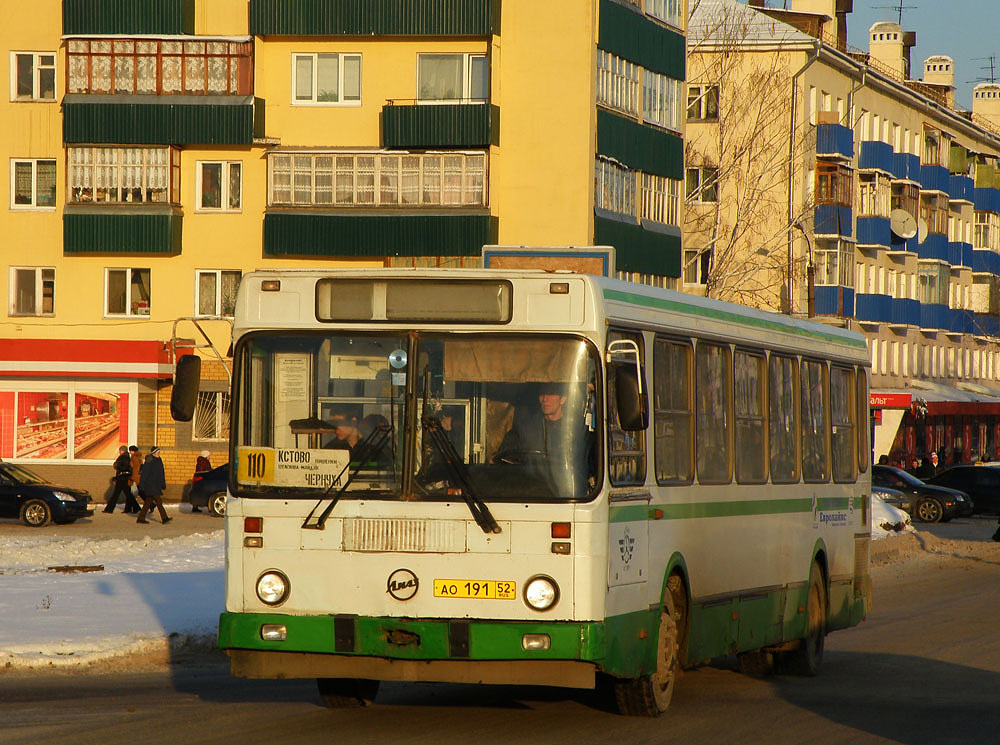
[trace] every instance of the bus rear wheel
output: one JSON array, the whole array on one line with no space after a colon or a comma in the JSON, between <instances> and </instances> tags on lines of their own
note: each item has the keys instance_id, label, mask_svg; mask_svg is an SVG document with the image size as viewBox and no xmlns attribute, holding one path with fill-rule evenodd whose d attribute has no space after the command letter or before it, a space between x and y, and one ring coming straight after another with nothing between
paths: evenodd
<instances>
[{"instance_id":1,"label":"bus rear wheel","mask_svg":"<svg viewBox=\"0 0 1000 745\"><path fill-rule=\"evenodd\" d=\"M784 653L781 668L791 674L811 677L817 675L822 661L826 631L826 611L827 607L826 590L822 570L815 562L811 568L807 601L807 635L802 641L800 647L790 652Z\"/></svg>"},{"instance_id":2,"label":"bus rear wheel","mask_svg":"<svg viewBox=\"0 0 1000 745\"><path fill-rule=\"evenodd\" d=\"M669 706L679 668L678 657L678 629L674 615L674 608L671 592L666 592L664 600L664 607L661 612L658 634L656 659L657 663L656 671L651 674L632 679L615 679L615 694L618 709L623 715L653 717L663 714Z\"/></svg>"},{"instance_id":3,"label":"bus rear wheel","mask_svg":"<svg viewBox=\"0 0 1000 745\"><path fill-rule=\"evenodd\" d=\"M348 708L366 706L373 704L379 688L379 680L345 678L317 678L318 692L325 706L329 708Z\"/></svg>"}]
</instances>

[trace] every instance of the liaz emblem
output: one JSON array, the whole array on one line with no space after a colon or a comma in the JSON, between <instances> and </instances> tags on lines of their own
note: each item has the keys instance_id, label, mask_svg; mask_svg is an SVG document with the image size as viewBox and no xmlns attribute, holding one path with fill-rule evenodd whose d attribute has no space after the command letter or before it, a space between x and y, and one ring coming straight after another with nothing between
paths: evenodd
<instances>
[{"instance_id":1,"label":"liaz emblem","mask_svg":"<svg viewBox=\"0 0 1000 745\"><path fill-rule=\"evenodd\" d=\"M389 575L387 582L387 593L395 599L402 601L409 600L416 594L419 588L419 581L416 575L411 571L404 568L396 570Z\"/></svg>"},{"instance_id":2,"label":"liaz emblem","mask_svg":"<svg viewBox=\"0 0 1000 745\"><path fill-rule=\"evenodd\" d=\"M635 539L631 536L627 527L626 526L622 538L619 539L619 548L622 560L624 564L628 565L632 557L635 543Z\"/></svg>"}]
</instances>

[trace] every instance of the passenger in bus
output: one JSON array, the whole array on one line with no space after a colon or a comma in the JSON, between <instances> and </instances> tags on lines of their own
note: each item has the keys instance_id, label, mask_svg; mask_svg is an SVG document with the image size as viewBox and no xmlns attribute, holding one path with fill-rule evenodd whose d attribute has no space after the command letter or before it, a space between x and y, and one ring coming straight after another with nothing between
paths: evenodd
<instances>
[{"instance_id":1,"label":"passenger in bus","mask_svg":"<svg viewBox=\"0 0 1000 745\"><path fill-rule=\"evenodd\" d=\"M331 418L330 423L334 430L334 438L325 444L325 449L340 449L353 450L361 439L357 418L340 412Z\"/></svg>"},{"instance_id":2,"label":"passenger in bus","mask_svg":"<svg viewBox=\"0 0 1000 745\"><path fill-rule=\"evenodd\" d=\"M515 413L512 426L503 439L494 459L498 462L518 462L518 456L533 455L545 455L561 453L564 448L567 436L567 419L564 415L564 407L567 399L563 385L554 383L546 383L541 386L538 396L538 408L525 412L523 407L518 407Z\"/></svg>"}]
</instances>

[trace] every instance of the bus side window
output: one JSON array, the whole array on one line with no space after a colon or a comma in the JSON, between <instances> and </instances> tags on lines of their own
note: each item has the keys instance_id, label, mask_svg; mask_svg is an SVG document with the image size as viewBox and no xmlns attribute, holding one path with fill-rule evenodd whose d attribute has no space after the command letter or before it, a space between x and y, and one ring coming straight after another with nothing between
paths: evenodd
<instances>
[{"instance_id":1,"label":"bus side window","mask_svg":"<svg viewBox=\"0 0 1000 745\"><path fill-rule=\"evenodd\" d=\"M801 386L802 448L802 465L803 479L808 482L829 482L829 400L827 384L827 370L824 363L810 360L802 360L800 371Z\"/></svg>"},{"instance_id":2,"label":"bus side window","mask_svg":"<svg viewBox=\"0 0 1000 745\"><path fill-rule=\"evenodd\" d=\"M768 392L769 413L768 422L771 482L776 483L796 483L799 479L798 457L799 453L799 432L797 359L771 354L769 359Z\"/></svg>"},{"instance_id":3,"label":"bus side window","mask_svg":"<svg viewBox=\"0 0 1000 745\"><path fill-rule=\"evenodd\" d=\"M834 480L838 482L854 482L857 477L856 467L857 463L856 451L855 422L856 409L855 400L856 391L853 370L839 367L830 367L830 397L832 460Z\"/></svg>"},{"instance_id":4,"label":"bus side window","mask_svg":"<svg viewBox=\"0 0 1000 745\"><path fill-rule=\"evenodd\" d=\"M619 426L615 389L616 363L605 364L607 392L607 409L606 416L608 435L608 465L611 484L615 486L644 484L646 474L646 461L645 430L625 431ZM630 339L636 343L640 352L640 359L644 359L644 347L642 334L614 331L609 331L606 343L621 339ZM645 381L645 370L642 364L641 375ZM643 390L647 387L644 381Z\"/></svg>"},{"instance_id":5,"label":"bus side window","mask_svg":"<svg viewBox=\"0 0 1000 745\"><path fill-rule=\"evenodd\" d=\"M704 483L728 483L732 478L732 356L730 347L699 342L695 354L696 374L696 453L698 481Z\"/></svg>"},{"instance_id":6,"label":"bus side window","mask_svg":"<svg viewBox=\"0 0 1000 745\"><path fill-rule=\"evenodd\" d=\"M870 425L869 421L870 409L867 375L865 368L857 368L857 396L858 428L857 432L858 440L858 468L860 473L864 473L868 470L871 454L871 446L869 441L870 433Z\"/></svg>"},{"instance_id":7,"label":"bus side window","mask_svg":"<svg viewBox=\"0 0 1000 745\"><path fill-rule=\"evenodd\" d=\"M766 380L764 357L762 353L750 353L737 351L734 360L734 381L736 478L739 483L764 483L767 478L765 391Z\"/></svg>"},{"instance_id":8,"label":"bus side window","mask_svg":"<svg viewBox=\"0 0 1000 745\"><path fill-rule=\"evenodd\" d=\"M690 483L693 477L693 426L691 344L658 338L654 342L653 359L653 396L655 463L655 475L658 483Z\"/></svg>"}]
</instances>

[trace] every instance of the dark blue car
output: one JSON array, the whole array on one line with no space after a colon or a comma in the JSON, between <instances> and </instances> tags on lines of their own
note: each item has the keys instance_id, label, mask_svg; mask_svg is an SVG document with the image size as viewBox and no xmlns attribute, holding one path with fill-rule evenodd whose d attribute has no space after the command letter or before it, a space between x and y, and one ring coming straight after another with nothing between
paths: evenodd
<instances>
[{"instance_id":1,"label":"dark blue car","mask_svg":"<svg viewBox=\"0 0 1000 745\"><path fill-rule=\"evenodd\" d=\"M228 464L224 464L209 471L195 474L193 478L189 496L189 500L192 506L197 508L208 507L211 514L224 517L228 485Z\"/></svg>"},{"instance_id":2,"label":"dark blue car","mask_svg":"<svg viewBox=\"0 0 1000 745\"><path fill-rule=\"evenodd\" d=\"M94 512L89 507L92 498L87 491L53 484L26 468L16 464L0 462L0 517L19 519L31 527L41 527L51 523L70 523L80 518L92 516Z\"/></svg>"}]
</instances>

